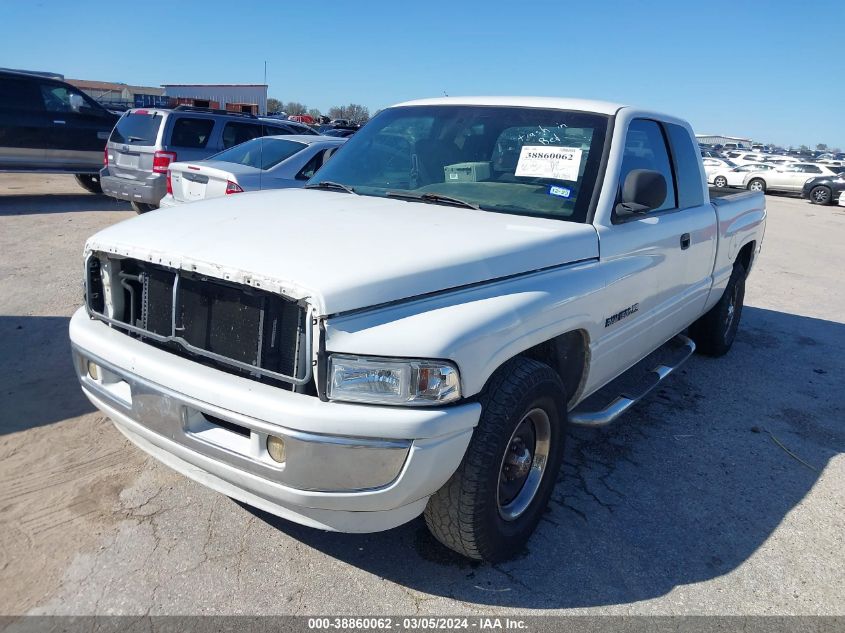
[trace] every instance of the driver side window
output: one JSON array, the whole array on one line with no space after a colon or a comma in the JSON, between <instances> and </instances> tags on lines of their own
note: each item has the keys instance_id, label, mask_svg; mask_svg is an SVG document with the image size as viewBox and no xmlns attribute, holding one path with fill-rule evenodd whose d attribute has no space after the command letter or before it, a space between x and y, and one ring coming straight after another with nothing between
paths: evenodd
<instances>
[{"instance_id":1,"label":"driver side window","mask_svg":"<svg viewBox=\"0 0 845 633\"><path fill-rule=\"evenodd\" d=\"M78 113L92 110L83 96L76 91L70 90L63 86L59 86L48 84L41 84L41 95L44 102L45 109L50 112Z\"/></svg>"},{"instance_id":2,"label":"driver side window","mask_svg":"<svg viewBox=\"0 0 845 633\"><path fill-rule=\"evenodd\" d=\"M629 173L634 170L641 169L656 171L662 174L666 181L667 195L662 205L651 212L677 208L673 174L666 141L664 134L659 124L655 121L643 119L637 119L631 122L627 134L621 172L619 181L620 191Z\"/></svg>"}]
</instances>

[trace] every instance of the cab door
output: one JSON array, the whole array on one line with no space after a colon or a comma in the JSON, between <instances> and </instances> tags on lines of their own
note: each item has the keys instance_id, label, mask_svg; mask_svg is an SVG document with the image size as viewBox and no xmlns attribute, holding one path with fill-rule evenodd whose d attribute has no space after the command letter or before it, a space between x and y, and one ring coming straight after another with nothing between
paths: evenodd
<instances>
[{"instance_id":1,"label":"cab door","mask_svg":"<svg viewBox=\"0 0 845 633\"><path fill-rule=\"evenodd\" d=\"M606 273L607 314L593 350L596 372L590 371L589 384L600 384L614 377L611 372L632 365L684 329L702 313L711 287L716 245L716 211L703 194L704 181L698 155L686 128L646 119L633 119L628 128L618 188L620 192L627 175L634 169L646 169L660 172L667 182L667 195L662 205L647 212L621 217L614 212L609 226L596 226L600 241L601 263Z\"/></svg>"}]
</instances>

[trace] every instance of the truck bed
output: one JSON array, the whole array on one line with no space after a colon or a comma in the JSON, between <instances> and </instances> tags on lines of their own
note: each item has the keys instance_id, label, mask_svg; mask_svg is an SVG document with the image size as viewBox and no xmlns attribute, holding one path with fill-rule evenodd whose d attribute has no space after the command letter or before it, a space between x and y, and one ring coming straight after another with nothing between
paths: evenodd
<instances>
[{"instance_id":1,"label":"truck bed","mask_svg":"<svg viewBox=\"0 0 845 633\"><path fill-rule=\"evenodd\" d=\"M717 198L723 198L746 193L746 190L733 187L712 187L708 187L711 200Z\"/></svg>"}]
</instances>

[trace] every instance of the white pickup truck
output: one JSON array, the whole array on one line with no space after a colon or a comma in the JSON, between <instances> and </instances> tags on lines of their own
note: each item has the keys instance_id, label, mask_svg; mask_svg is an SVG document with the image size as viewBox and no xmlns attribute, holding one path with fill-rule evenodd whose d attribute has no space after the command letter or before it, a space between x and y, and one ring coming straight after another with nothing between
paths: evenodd
<instances>
[{"instance_id":1,"label":"white pickup truck","mask_svg":"<svg viewBox=\"0 0 845 633\"><path fill-rule=\"evenodd\" d=\"M386 530L423 514L430 529L443 544L471 558L496 561L514 555L531 535L555 486L568 424L596 426L611 422L663 379L695 350L718 357L730 349L739 325L745 281L760 249L766 216L763 194L749 191L711 201L694 135L687 122L653 112L601 102L548 98L444 98L403 103L376 115L302 190L247 193L152 213L112 226L91 237L85 248L86 305L73 316L69 333L83 391L134 443L176 470L228 496L295 522L327 530L366 532Z\"/></svg>"}]
</instances>

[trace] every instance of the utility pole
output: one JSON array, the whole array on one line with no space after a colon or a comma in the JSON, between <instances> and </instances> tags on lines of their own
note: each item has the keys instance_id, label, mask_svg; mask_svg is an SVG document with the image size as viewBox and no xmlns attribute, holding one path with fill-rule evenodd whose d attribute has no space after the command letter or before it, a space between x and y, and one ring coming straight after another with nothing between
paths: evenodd
<instances>
[{"instance_id":1,"label":"utility pole","mask_svg":"<svg viewBox=\"0 0 845 633\"><path fill-rule=\"evenodd\" d=\"M267 104L266 100L267 94L267 62L265 59L264 64L264 81L263 81L265 89L265 95L264 110L263 114L266 115L267 113Z\"/></svg>"}]
</instances>

